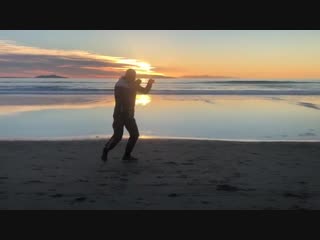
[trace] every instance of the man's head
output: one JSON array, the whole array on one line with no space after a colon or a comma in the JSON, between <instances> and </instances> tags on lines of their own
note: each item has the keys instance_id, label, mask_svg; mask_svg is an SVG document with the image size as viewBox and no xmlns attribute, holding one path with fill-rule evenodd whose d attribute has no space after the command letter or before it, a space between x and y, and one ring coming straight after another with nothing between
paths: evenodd
<instances>
[{"instance_id":1,"label":"man's head","mask_svg":"<svg viewBox=\"0 0 320 240\"><path fill-rule=\"evenodd\" d=\"M136 77L136 71L132 69L128 69L125 74L125 79L131 82L135 81Z\"/></svg>"}]
</instances>

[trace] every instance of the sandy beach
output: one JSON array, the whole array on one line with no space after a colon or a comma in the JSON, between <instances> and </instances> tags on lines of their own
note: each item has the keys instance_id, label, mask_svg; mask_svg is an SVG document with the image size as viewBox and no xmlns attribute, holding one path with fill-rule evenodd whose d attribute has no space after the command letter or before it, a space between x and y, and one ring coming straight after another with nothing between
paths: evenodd
<instances>
[{"instance_id":1,"label":"sandy beach","mask_svg":"<svg viewBox=\"0 0 320 240\"><path fill-rule=\"evenodd\" d=\"M104 163L99 159L105 140L49 141L0 141L0 209L191 209L320 209L320 160L320 143L304 142L239 142L192 140L140 139L133 154L139 158L138 162L127 163L121 160L126 141L122 141L119 146L110 153L108 162Z\"/></svg>"}]
</instances>

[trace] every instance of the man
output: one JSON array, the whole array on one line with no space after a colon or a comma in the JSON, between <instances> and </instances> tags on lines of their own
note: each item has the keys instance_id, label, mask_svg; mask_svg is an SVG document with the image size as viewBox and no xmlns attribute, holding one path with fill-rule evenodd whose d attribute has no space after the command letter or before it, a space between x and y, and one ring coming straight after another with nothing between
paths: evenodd
<instances>
[{"instance_id":1,"label":"man","mask_svg":"<svg viewBox=\"0 0 320 240\"><path fill-rule=\"evenodd\" d=\"M101 157L102 161L107 161L108 152L114 148L121 140L123 135L124 128L125 126L130 135L126 148L125 153L122 160L136 160L138 159L130 155L139 137L139 133L137 125L134 116L134 112L136 96L137 92L141 93L146 94L151 90L154 80L150 78L145 88L140 85L141 81L140 79L136 80L136 72L132 69L128 69L125 74L125 76L121 77L115 85L114 93L115 97L115 106L113 116L114 119L113 124L114 133L110 140L106 144L103 150L103 153Z\"/></svg>"}]
</instances>

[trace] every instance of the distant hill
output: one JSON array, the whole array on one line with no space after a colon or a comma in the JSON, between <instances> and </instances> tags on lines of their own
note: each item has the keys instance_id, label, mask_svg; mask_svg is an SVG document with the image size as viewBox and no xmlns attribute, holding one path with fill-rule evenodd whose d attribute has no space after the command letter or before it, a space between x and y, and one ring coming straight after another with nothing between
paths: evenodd
<instances>
[{"instance_id":1,"label":"distant hill","mask_svg":"<svg viewBox=\"0 0 320 240\"><path fill-rule=\"evenodd\" d=\"M66 77L55 75L40 75L35 77L36 78L68 78Z\"/></svg>"}]
</instances>

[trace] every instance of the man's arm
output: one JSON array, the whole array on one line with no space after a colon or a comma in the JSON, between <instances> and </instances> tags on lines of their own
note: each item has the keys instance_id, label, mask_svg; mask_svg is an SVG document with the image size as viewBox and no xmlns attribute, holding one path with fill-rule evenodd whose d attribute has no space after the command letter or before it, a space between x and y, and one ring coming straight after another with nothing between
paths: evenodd
<instances>
[{"instance_id":1,"label":"man's arm","mask_svg":"<svg viewBox=\"0 0 320 240\"><path fill-rule=\"evenodd\" d=\"M149 80L146 87L144 87L140 86L141 81L140 79L136 81L137 87L137 91L140 93L144 94L148 94L152 87L152 85L154 82L154 80L153 79L149 79Z\"/></svg>"}]
</instances>

